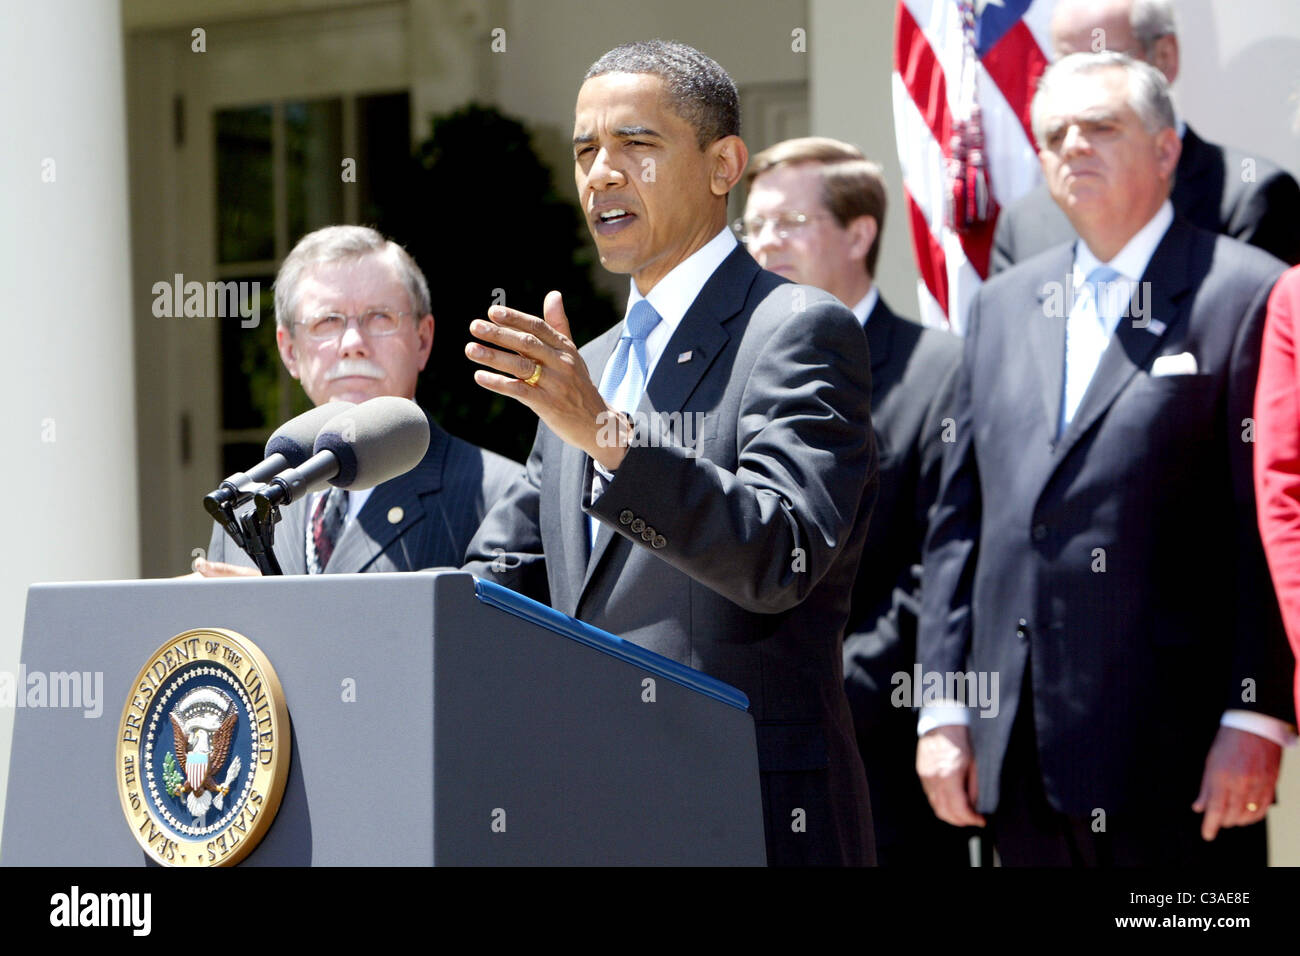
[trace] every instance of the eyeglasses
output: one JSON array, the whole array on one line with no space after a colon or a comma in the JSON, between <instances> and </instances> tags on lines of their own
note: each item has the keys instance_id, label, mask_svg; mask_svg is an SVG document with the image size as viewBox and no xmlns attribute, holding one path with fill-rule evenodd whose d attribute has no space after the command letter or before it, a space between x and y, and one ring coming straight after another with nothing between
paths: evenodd
<instances>
[{"instance_id":1,"label":"eyeglasses","mask_svg":"<svg viewBox=\"0 0 1300 956\"><path fill-rule=\"evenodd\" d=\"M305 321L301 321L294 323L305 327L308 337L317 341L331 341L342 337L351 319L356 318L360 332L372 337L389 336L398 330L400 317L409 315L409 312L373 309L359 315L351 316L340 313L323 313Z\"/></svg>"},{"instance_id":2,"label":"eyeglasses","mask_svg":"<svg viewBox=\"0 0 1300 956\"><path fill-rule=\"evenodd\" d=\"M756 240L767 225L772 224L778 238L785 239L797 232L814 220L826 218L825 214L807 214L795 211L781 213L772 218L757 217L737 219L731 226L742 241Z\"/></svg>"}]
</instances>

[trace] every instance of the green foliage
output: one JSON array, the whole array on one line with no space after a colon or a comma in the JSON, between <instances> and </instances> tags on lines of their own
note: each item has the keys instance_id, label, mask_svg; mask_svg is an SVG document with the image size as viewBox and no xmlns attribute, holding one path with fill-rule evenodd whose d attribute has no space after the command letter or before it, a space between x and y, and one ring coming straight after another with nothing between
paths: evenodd
<instances>
[{"instance_id":1,"label":"green foliage","mask_svg":"<svg viewBox=\"0 0 1300 956\"><path fill-rule=\"evenodd\" d=\"M619 320L613 303L591 283L592 254L584 244L586 227L575 205L556 191L550 172L535 153L526 127L494 109L473 104L432 120L431 136L416 146L402 206L385 208L377 227L408 248L429 281L436 330L433 354L421 378L417 399L451 433L522 461L531 447L537 417L520 403L489 393L472 381L476 366L463 355L470 321L484 316L498 289L503 290L506 305L540 316L545 294L552 289L561 290L576 342L580 345Z\"/></svg>"},{"instance_id":2,"label":"green foliage","mask_svg":"<svg viewBox=\"0 0 1300 956\"><path fill-rule=\"evenodd\" d=\"M163 779L168 796L175 797L184 782L184 776L180 773L172 751L165 755L163 767Z\"/></svg>"}]
</instances>

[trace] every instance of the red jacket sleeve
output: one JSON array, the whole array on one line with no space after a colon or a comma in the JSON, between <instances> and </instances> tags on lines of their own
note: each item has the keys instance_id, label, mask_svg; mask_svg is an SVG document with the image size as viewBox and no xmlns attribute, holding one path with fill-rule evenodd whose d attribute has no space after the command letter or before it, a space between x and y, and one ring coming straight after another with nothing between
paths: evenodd
<instances>
[{"instance_id":1,"label":"red jacket sleeve","mask_svg":"<svg viewBox=\"0 0 1300 956\"><path fill-rule=\"evenodd\" d=\"M1297 348L1297 322L1300 318L1300 266L1288 270L1278 281L1269 299L1254 408L1255 428L1255 484L1260 531L1288 637L1294 652L1300 656L1300 352ZM1298 708L1300 704L1300 671L1295 685Z\"/></svg>"}]
</instances>

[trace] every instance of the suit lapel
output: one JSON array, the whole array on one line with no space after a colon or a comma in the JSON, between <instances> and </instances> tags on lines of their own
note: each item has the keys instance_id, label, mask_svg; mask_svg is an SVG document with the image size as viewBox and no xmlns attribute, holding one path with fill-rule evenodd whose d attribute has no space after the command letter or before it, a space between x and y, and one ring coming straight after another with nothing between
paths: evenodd
<instances>
[{"instance_id":1,"label":"suit lapel","mask_svg":"<svg viewBox=\"0 0 1300 956\"><path fill-rule=\"evenodd\" d=\"M737 246L706 282L667 343L638 407L638 411L645 414L680 411L722 351L731 335L723 325L741 311L749 286L760 269L743 246Z\"/></svg>"},{"instance_id":2,"label":"suit lapel","mask_svg":"<svg viewBox=\"0 0 1300 956\"><path fill-rule=\"evenodd\" d=\"M1048 300L1059 290L1068 289L1072 280L1073 244L1069 244L1053 256L1048 267L1043 274L1047 277L1042 287L1037 290L1039 309L1028 324L1027 334L1028 346L1038 372L1040 400L1045 412L1048 435L1056 435L1064 392L1064 365L1066 321L1069 308L1069 297L1062 294L1060 303L1049 305Z\"/></svg>"},{"instance_id":3,"label":"suit lapel","mask_svg":"<svg viewBox=\"0 0 1300 956\"><path fill-rule=\"evenodd\" d=\"M347 523L324 573L352 573L365 571L376 559L415 524L428 518L418 492L430 493L439 490L448 446L448 435L430 419L430 445L423 459L410 472L375 487L359 513Z\"/></svg>"},{"instance_id":4,"label":"suit lapel","mask_svg":"<svg viewBox=\"0 0 1300 956\"><path fill-rule=\"evenodd\" d=\"M1062 437L1058 451L1062 458L1107 410L1140 367L1144 366L1163 339L1185 316L1176 303L1192 282L1188 269L1188 254L1190 246L1190 227L1176 218L1153 255L1136 293L1135 304L1145 307L1145 319L1164 323L1164 328L1156 332L1157 326L1136 327L1134 316L1138 315L1138 310L1130 308L1130 316L1122 317L1084 394L1077 412ZM1149 289L1149 302L1140 302L1143 287Z\"/></svg>"},{"instance_id":5,"label":"suit lapel","mask_svg":"<svg viewBox=\"0 0 1300 956\"><path fill-rule=\"evenodd\" d=\"M665 346L638 406L638 412L645 414L680 411L719 355L730 337L723 324L740 312L758 267L742 246L738 246L723 262L704 285ZM577 606L581 603L597 569L608 553L617 534L603 523L598 529L578 595ZM583 455L586 476L592 474L589 460Z\"/></svg>"}]
</instances>

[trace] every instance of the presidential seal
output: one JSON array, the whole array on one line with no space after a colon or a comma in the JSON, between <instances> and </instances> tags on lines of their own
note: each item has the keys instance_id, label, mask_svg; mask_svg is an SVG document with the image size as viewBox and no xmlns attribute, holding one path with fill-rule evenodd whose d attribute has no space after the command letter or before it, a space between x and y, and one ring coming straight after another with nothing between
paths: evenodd
<instances>
[{"instance_id":1,"label":"presidential seal","mask_svg":"<svg viewBox=\"0 0 1300 956\"><path fill-rule=\"evenodd\" d=\"M150 858L164 865L187 866L233 865L245 857L264 836L276 814L288 775L290 744L288 716L278 678L263 653L248 639L226 628L194 629L174 637L157 650L134 681L119 724L116 771L121 806L136 838Z\"/></svg>"}]
</instances>

